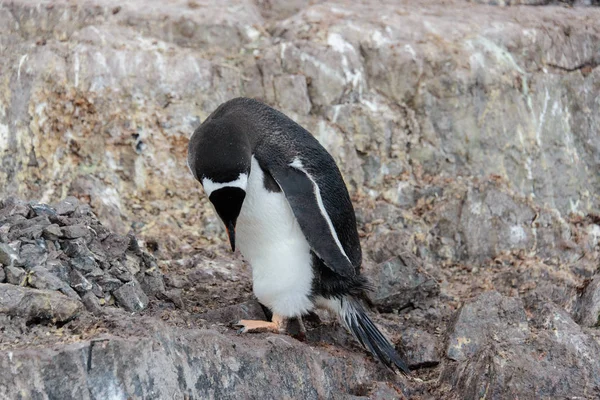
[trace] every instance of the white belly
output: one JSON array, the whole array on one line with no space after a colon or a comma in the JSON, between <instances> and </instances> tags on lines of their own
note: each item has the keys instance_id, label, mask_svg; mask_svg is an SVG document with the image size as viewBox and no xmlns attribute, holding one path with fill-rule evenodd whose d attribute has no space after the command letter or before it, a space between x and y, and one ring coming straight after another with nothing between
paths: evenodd
<instances>
[{"instance_id":1,"label":"white belly","mask_svg":"<svg viewBox=\"0 0 600 400\"><path fill-rule=\"evenodd\" d=\"M253 156L251 170L246 191L246 196L236 226L236 241L242 254L252 267L254 293L260 302L267 306L276 314L286 317L300 316L314 307L309 297L313 278L310 252L310 248L285 197L283 192L269 192L264 187L262 170Z\"/></svg>"}]
</instances>

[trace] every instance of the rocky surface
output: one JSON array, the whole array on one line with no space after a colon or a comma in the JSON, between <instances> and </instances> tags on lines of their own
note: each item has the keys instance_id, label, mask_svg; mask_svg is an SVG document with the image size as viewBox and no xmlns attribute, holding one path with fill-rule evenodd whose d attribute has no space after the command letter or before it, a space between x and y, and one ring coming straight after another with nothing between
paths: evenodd
<instances>
[{"instance_id":1,"label":"rocky surface","mask_svg":"<svg viewBox=\"0 0 600 400\"><path fill-rule=\"evenodd\" d=\"M598 398L599 394L600 241L600 12L595 1L366 1L137 1L89 0L79 3L21 0L0 3L0 200L0 398L195 398L270 397L287 398ZM310 130L337 159L353 197L364 251L364 270L375 286L370 296L376 322L406 354L413 373L409 378L391 375L376 364L326 313L308 317L306 343L281 335L238 336L228 323L240 318L265 317L252 297L249 267L236 255L228 254L222 229L185 164L186 141L195 127L221 102L240 95L256 97L282 110Z\"/></svg>"}]
</instances>

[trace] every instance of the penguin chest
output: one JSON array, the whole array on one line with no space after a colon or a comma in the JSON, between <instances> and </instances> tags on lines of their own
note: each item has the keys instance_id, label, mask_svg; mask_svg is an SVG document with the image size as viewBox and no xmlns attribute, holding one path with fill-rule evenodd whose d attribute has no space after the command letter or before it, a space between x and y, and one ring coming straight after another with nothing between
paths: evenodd
<instances>
[{"instance_id":1,"label":"penguin chest","mask_svg":"<svg viewBox=\"0 0 600 400\"><path fill-rule=\"evenodd\" d=\"M236 226L236 239L241 252L252 268L254 292L259 301L268 307L276 314L286 317L298 316L307 312L313 307L310 297L313 277L311 249L282 191L273 191L265 186L265 176L257 161L253 158L245 198Z\"/></svg>"}]
</instances>

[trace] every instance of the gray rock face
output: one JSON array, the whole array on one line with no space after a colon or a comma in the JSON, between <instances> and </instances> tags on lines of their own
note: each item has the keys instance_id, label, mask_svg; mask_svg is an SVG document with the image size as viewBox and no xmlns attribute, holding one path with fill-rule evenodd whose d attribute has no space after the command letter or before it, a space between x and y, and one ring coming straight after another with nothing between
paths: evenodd
<instances>
[{"instance_id":1,"label":"gray rock face","mask_svg":"<svg viewBox=\"0 0 600 400\"><path fill-rule=\"evenodd\" d=\"M599 354L600 346L595 338L583 331L565 311L552 304L534 299L529 303L529 311L534 313L535 319L528 321L521 300L504 297L491 291L482 295L462 308L448 336L447 357L458 362L447 363L442 376L468 399L484 394L493 399L524 397L539 398L547 397L552 398L575 396L588 397L600 389L600 377L595 373L600 367L600 361L592 354Z\"/></svg>"},{"instance_id":2,"label":"gray rock face","mask_svg":"<svg viewBox=\"0 0 600 400\"><path fill-rule=\"evenodd\" d=\"M595 1L376 1L372 2L284 0L131 1L95 0L70 4L30 0L0 3L0 199L0 270L24 301L21 316L0 311L0 397L104 398L121 396L155 398L305 397L310 398L491 398L598 397L597 279L600 256L600 156L598 98L600 90L600 12ZM238 256L225 253L224 235L212 208L184 164L188 135L222 102L241 95L259 98L288 114L314 134L338 162L355 206L364 253L364 270L373 283L373 318L397 346L405 350L417 381L386 375L326 313L306 317L307 344L279 335L237 337L225 326L234 318L264 316L252 297L251 270ZM57 323L44 308L46 299L30 286L56 288L52 302L81 301L87 310ZM494 7L480 3L550 5L542 7ZM53 204L28 203L14 196ZM150 323L138 326L138 313ZM23 366L15 372L14 356Z\"/></svg>"},{"instance_id":3,"label":"gray rock face","mask_svg":"<svg viewBox=\"0 0 600 400\"><path fill-rule=\"evenodd\" d=\"M8 397L16 392L29 397L45 395L52 398L75 399L109 398L113 397L166 398L185 396L192 398L238 399L242 392L251 398L293 398L314 399L331 397L331 393L349 393L384 376L369 372L362 358L349 353L339 358L322 349L306 352L302 344L290 338L275 336L256 338L225 335L209 330L174 330L156 322L142 324L145 334L132 340L107 335L93 341L66 345L59 351L44 350L41 354L18 350L10 357L5 353L0 354L0 394ZM33 382L27 374L33 367L39 372ZM15 362L22 366L17 369L11 367ZM66 380L70 385L57 383Z\"/></svg>"},{"instance_id":4,"label":"gray rock face","mask_svg":"<svg viewBox=\"0 0 600 400\"><path fill-rule=\"evenodd\" d=\"M505 298L496 292L489 292L481 295L476 301L465 305L459 312L448 340L446 354L449 359L457 361L464 361L473 357L487 347L494 341L523 342L530 333L525 312L520 300L512 298Z\"/></svg>"}]
</instances>

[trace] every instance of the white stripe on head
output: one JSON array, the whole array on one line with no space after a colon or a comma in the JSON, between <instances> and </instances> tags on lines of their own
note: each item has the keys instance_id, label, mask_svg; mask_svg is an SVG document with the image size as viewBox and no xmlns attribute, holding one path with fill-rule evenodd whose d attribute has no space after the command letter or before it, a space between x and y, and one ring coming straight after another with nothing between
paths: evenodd
<instances>
[{"instance_id":1,"label":"white stripe on head","mask_svg":"<svg viewBox=\"0 0 600 400\"><path fill-rule=\"evenodd\" d=\"M321 195L320 190L317 184L310 174L304 168L300 158L296 158L288 165L304 173L308 177L311 182L313 186L314 192L318 205L320 211L322 215L326 221L330 231L330 233L339 249L341 252L351 265L353 265L346 253L340 241L330 218L325 208Z\"/></svg>"},{"instance_id":2,"label":"white stripe on head","mask_svg":"<svg viewBox=\"0 0 600 400\"><path fill-rule=\"evenodd\" d=\"M202 178L202 184L207 195L210 197L211 193L219 189L226 187L235 187L243 189L241 190L246 190L247 183L248 179L248 173L241 173L236 180L228 182L215 182L208 178Z\"/></svg>"}]
</instances>

